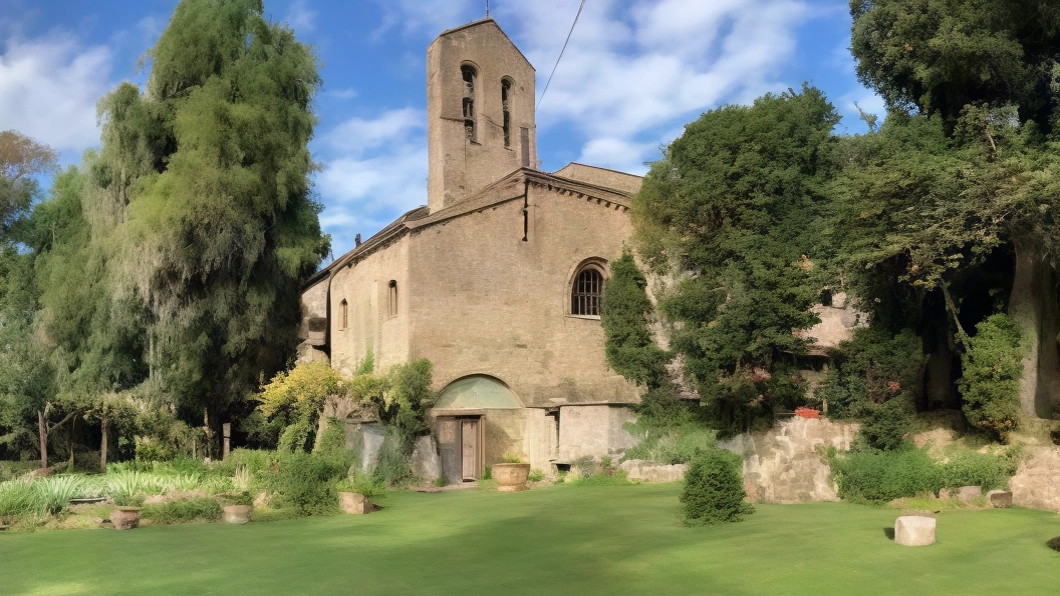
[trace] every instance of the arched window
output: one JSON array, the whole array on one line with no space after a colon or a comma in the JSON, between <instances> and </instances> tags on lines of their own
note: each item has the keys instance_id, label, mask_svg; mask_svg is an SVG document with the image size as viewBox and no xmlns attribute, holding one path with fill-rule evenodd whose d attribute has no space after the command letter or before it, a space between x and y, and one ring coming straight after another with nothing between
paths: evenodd
<instances>
[{"instance_id":1,"label":"arched window","mask_svg":"<svg viewBox=\"0 0 1060 596\"><path fill-rule=\"evenodd\" d=\"M340 304L340 308L339 329L344 330L348 327L348 305L347 300L343 299Z\"/></svg>"},{"instance_id":2,"label":"arched window","mask_svg":"<svg viewBox=\"0 0 1060 596\"><path fill-rule=\"evenodd\" d=\"M503 134L505 147L510 147L511 129L510 108L512 81L509 79L503 79L501 83L501 94L503 114Z\"/></svg>"},{"instance_id":3,"label":"arched window","mask_svg":"<svg viewBox=\"0 0 1060 596\"><path fill-rule=\"evenodd\" d=\"M580 316L599 316L601 299L603 292L604 277L600 269L595 264L590 264L583 267L577 274L572 285L571 298L571 315Z\"/></svg>"},{"instance_id":4,"label":"arched window","mask_svg":"<svg viewBox=\"0 0 1060 596\"><path fill-rule=\"evenodd\" d=\"M461 72L464 86L463 95L463 114L466 137L468 141L476 142L475 117L475 83L477 76L474 67L467 65L462 65Z\"/></svg>"}]
</instances>

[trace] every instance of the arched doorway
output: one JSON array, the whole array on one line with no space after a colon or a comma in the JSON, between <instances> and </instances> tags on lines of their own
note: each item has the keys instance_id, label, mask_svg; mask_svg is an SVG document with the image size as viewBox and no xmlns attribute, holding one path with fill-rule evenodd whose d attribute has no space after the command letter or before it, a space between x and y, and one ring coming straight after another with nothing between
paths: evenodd
<instances>
[{"instance_id":1,"label":"arched doorway","mask_svg":"<svg viewBox=\"0 0 1060 596\"><path fill-rule=\"evenodd\" d=\"M486 419L488 411L521 409L523 406L508 386L498 379L487 375L470 375L454 381L441 391L433 411L437 421L437 433L443 473L450 483L469 482L477 481L483 474L485 467L484 461L486 430Z\"/></svg>"}]
</instances>

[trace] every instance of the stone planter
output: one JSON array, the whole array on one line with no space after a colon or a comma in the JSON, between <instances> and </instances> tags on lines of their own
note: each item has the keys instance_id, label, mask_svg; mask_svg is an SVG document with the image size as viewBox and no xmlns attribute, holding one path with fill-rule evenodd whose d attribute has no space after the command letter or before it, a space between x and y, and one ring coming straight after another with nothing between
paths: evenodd
<instances>
[{"instance_id":1,"label":"stone planter","mask_svg":"<svg viewBox=\"0 0 1060 596\"><path fill-rule=\"evenodd\" d=\"M499 463L492 466L492 477L498 484L497 490L501 492L513 492L527 490L527 481L530 470L530 464L526 463Z\"/></svg>"},{"instance_id":2,"label":"stone planter","mask_svg":"<svg viewBox=\"0 0 1060 596\"><path fill-rule=\"evenodd\" d=\"M245 524L251 522L251 515L254 507L250 505L228 505L223 507L223 520L228 523L237 524Z\"/></svg>"},{"instance_id":3,"label":"stone planter","mask_svg":"<svg viewBox=\"0 0 1060 596\"><path fill-rule=\"evenodd\" d=\"M375 509L369 498L362 494L354 492L339 492L340 503L340 507L345 514L365 514L370 513Z\"/></svg>"},{"instance_id":4,"label":"stone planter","mask_svg":"<svg viewBox=\"0 0 1060 596\"><path fill-rule=\"evenodd\" d=\"M138 525L140 508L136 507L126 507L116 507L110 514L109 518L113 526L117 530L124 530L136 528Z\"/></svg>"}]
</instances>

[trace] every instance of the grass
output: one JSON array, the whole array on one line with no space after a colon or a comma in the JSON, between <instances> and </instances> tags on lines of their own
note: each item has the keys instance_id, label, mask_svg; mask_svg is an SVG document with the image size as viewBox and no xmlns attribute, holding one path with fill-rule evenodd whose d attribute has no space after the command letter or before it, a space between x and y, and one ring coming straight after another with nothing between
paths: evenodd
<instances>
[{"instance_id":1,"label":"grass","mask_svg":"<svg viewBox=\"0 0 1060 596\"><path fill-rule=\"evenodd\" d=\"M1060 554L1048 548L1045 541L1060 534L1060 517L1052 513L1022 509L942 512L938 516L938 545L902 548L885 536L898 514L894 509L846 504L762 505L742 523L691 529L680 525L679 484L652 485L553 487L508 494L474 490L433 493L390 492L385 509L370 515L309 518L235 526L224 524L157 526L122 532L103 530L42 531L30 534L0 534L3 594L293 594L451 594L927 594L1054 593L1060 570Z\"/></svg>"}]
</instances>

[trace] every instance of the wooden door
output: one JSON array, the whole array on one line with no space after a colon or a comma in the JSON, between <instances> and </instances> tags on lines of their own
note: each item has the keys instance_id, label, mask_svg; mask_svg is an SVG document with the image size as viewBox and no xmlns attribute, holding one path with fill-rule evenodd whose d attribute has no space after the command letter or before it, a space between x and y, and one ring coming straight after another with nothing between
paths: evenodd
<instances>
[{"instance_id":1,"label":"wooden door","mask_svg":"<svg viewBox=\"0 0 1060 596\"><path fill-rule=\"evenodd\" d=\"M461 482L462 478L462 470L461 453L462 449L460 437L460 420L450 417L438 419L438 434L439 448L442 466L442 474L453 484Z\"/></svg>"},{"instance_id":2,"label":"wooden door","mask_svg":"<svg viewBox=\"0 0 1060 596\"><path fill-rule=\"evenodd\" d=\"M476 480L478 476L479 419L461 419L462 463L462 474L463 480Z\"/></svg>"}]
</instances>

